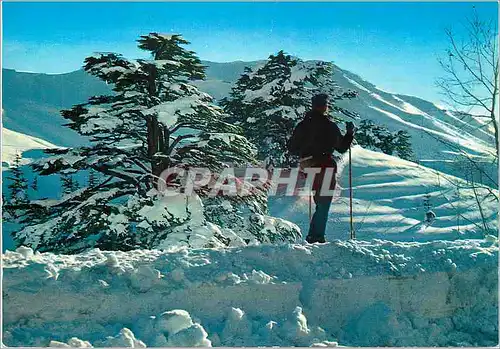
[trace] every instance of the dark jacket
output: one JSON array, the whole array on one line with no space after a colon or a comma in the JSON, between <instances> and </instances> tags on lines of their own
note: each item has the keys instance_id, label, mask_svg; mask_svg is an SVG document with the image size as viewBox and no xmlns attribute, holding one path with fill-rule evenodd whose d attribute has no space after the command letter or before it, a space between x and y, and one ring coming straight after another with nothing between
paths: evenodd
<instances>
[{"instance_id":1,"label":"dark jacket","mask_svg":"<svg viewBox=\"0 0 500 349\"><path fill-rule=\"evenodd\" d=\"M342 153L346 152L349 148L353 139L353 135L349 134L343 135L338 127L330 117L314 111L308 111L301 122L296 127L289 142L289 149L292 154L297 155L302 158L311 156L318 159L331 156L334 150Z\"/></svg>"},{"instance_id":2,"label":"dark jacket","mask_svg":"<svg viewBox=\"0 0 500 349\"><path fill-rule=\"evenodd\" d=\"M335 150L342 153L346 152L349 148L353 139L353 134L346 133L344 136L338 127L330 117L321 113L309 111L301 122L296 127L288 144L289 150L292 154L297 155L302 159L306 158L310 158L309 160L301 161L301 167L306 163L305 167L317 167L321 168L321 172L315 176L312 189L318 191L322 187L327 168L334 168L335 173L337 166L332 154ZM335 176L330 179L329 189L333 190L336 185Z\"/></svg>"}]
</instances>

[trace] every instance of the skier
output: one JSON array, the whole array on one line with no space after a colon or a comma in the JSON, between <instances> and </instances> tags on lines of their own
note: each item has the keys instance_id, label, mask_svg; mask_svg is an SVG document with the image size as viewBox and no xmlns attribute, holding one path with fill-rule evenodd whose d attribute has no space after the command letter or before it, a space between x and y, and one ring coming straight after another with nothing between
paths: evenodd
<instances>
[{"instance_id":1,"label":"skier","mask_svg":"<svg viewBox=\"0 0 500 349\"><path fill-rule=\"evenodd\" d=\"M353 122L346 122L346 134L343 135L338 127L328 114L328 96L325 94L317 94L312 99L312 109L306 113L304 118L295 128L288 144L289 151L294 155L298 155L300 159L300 165L301 169L318 167L322 170L316 176L313 182L314 200L316 207L314 214L310 223L309 230L306 240L309 243L325 243L325 231L329 210L333 197L328 195L322 195L321 190L325 174L327 168L332 168L335 175L336 172L336 164L333 158L333 150L344 153L350 148L354 135L355 130ZM329 187L330 191L334 189L336 184L335 176L333 174Z\"/></svg>"}]
</instances>

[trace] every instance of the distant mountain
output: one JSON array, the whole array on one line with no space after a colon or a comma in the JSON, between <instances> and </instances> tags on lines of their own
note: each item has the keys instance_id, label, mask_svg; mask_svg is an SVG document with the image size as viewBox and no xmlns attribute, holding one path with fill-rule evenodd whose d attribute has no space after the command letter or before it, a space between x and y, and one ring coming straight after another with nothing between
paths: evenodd
<instances>
[{"instance_id":1,"label":"distant mountain","mask_svg":"<svg viewBox=\"0 0 500 349\"><path fill-rule=\"evenodd\" d=\"M86 73L82 70L64 74L48 74L19 72L9 69L3 69L3 125L11 130L43 139L55 144L65 146L75 146L83 143L86 139L69 129L62 126L67 122L59 114L61 109L69 108L75 104L85 102L89 96L109 93L111 88L100 80ZM216 99L220 99L228 94L232 85L243 71L245 66L255 67L259 62L244 62L216 63L205 61L201 62L207 67L207 79L196 84Z\"/></svg>"},{"instance_id":2,"label":"distant mountain","mask_svg":"<svg viewBox=\"0 0 500 349\"><path fill-rule=\"evenodd\" d=\"M494 136L492 132L487 131L482 123L472 116L467 114L459 115L452 111L440 108L433 103L417 97L386 92L351 72L335 67L334 78L341 87L358 91L359 95L356 99L339 101L340 105L360 114L363 119L370 119L377 123L385 125L392 130L407 130L412 137L413 149L418 160L430 167L438 166L436 169L449 173L458 169L451 170L443 163L437 166L436 162L447 162L457 160L452 148L448 147L443 143L448 143L453 146L460 146L473 156L490 158L495 152L494 143Z\"/></svg>"},{"instance_id":3,"label":"distant mountain","mask_svg":"<svg viewBox=\"0 0 500 349\"><path fill-rule=\"evenodd\" d=\"M13 131L43 139L57 145L70 146L81 144L86 140L72 130L61 126L67 122L60 116L59 110L73 106L73 104L85 102L90 95L96 95L108 93L110 89L106 84L81 70L65 74L52 75L18 72L8 69L2 69L3 116L3 125Z\"/></svg>"},{"instance_id":4,"label":"distant mountain","mask_svg":"<svg viewBox=\"0 0 500 349\"><path fill-rule=\"evenodd\" d=\"M206 61L202 61L202 64L206 66L206 71L207 79L211 80L215 80L232 85L240 76L243 72L245 67L249 67L253 69L260 64L264 63L264 61L250 61L252 62L238 61L225 63L221 63Z\"/></svg>"},{"instance_id":5,"label":"distant mountain","mask_svg":"<svg viewBox=\"0 0 500 349\"><path fill-rule=\"evenodd\" d=\"M462 169L455 164L456 154L442 143L446 142L464 147L474 156L483 156L487 158L494 152L492 133L485 130L479 122L471 116L457 115L434 104L416 97L385 92L351 72L335 67L334 78L342 88L359 91L359 97L352 100L340 101L341 105L360 114L363 119L370 119L377 123L385 125L392 131L405 130L411 134L414 151L419 162L427 166L453 175L462 176ZM85 139L72 130L62 126L66 121L58 114L61 109L70 107L74 104L85 102L89 96L110 93L110 87L81 70L66 74L54 75L16 72L5 68L3 74L3 123L8 129L45 140L56 145L73 146L84 143ZM247 66L254 68L263 61L219 63L202 61L207 68L205 81L197 82L198 87L210 94L217 100L228 95L230 88ZM495 178L498 169L491 168Z\"/></svg>"},{"instance_id":6,"label":"distant mountain","mask_svg":"<svg viewBox=\"0 0 500 349\"><path fill-rule=\"evenodd\" d=\"M2 148L2 171L10 166L15 158L16 154L23 154L26 159L26 155L25 152L36 149L42 149L53 148L57 146L42 139L26 135L18 132L12 131L4 127L3 127L1 132Z\"/></svg>"}]
</instances>

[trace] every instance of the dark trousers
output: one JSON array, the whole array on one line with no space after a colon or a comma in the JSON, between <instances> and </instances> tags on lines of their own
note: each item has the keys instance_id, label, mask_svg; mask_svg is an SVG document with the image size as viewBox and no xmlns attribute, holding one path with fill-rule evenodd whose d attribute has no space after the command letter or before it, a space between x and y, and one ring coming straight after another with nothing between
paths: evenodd
<instances>
[{"instance_id":1,"label":"dark trousers","mask_svg":"<svg viewBox=\"0 0 500 349\"><path fill-rule=\"evenodd\" d=\"M313 184L313 190L315 191L314 200L316 207L310 223L308 236L314 240L321 239L319 240L324 240L325 233L330 207L334 196L327 196L326 191L324 195L320 195L324 180L330 179L326 187L331 190L334 190L336 186L335 174L336 170L336 164L330 154L318 161L321 169L320 173L315 176ZM331 179L326 176L326 170L333 170L333 175Z\"/></svg>"},{"instance_id":2,"label":"dark trousers","mask_svg":"<svg viewBox=\"0 0 500 349\"><path fill-rule=\"evenodd\" d=\"M312 238L323 238L324 240L326 226L328 218L329 211L332 201L333 197L329 196L320 196L318 190L314 196L314 201L316 205L315 211L311 220L309 230L308 236Z\"/></svg>"}]
</instances>

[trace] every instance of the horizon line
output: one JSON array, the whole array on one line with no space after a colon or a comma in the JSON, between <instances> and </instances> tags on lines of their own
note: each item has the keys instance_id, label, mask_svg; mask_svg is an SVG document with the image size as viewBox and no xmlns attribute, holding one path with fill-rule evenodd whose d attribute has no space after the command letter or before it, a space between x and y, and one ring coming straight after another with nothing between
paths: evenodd
<instances>
[{"instance_id":1,"label":"horizon line","mask_svg":"<svg viewBox=\"0 0 500 349\"><path fill-rule=\"evenodd\" d=\"M435 101L411 94L400 93L388 90L381 87L367 80L357 73L354 73L348 70L344 69L340 67L336 64L332 62L337 68L344 72L347 72L368 83L375 87L376 90L386 93L398 96L415 98L434 104L438 109L445 110L450 110L443 105L442 101ZM67 72L59 73L47 73L43 72L23 71L12 68L2 67L2 71L7 70L13 71L17 73L30 74L34 74L52 76L63 75L67 75L81 71L84 71L83 68L78 69ZM206 60L202 60L202 62L214 63L219 64L242 63L255 63L260 62L265 60L244 61L240 60L225 62L219 62ZM310 61L317 61L315 60L304 60L305 62ZM204 79L203 79L199 81L209 81Z\"/></svg>"}]
</instances>

